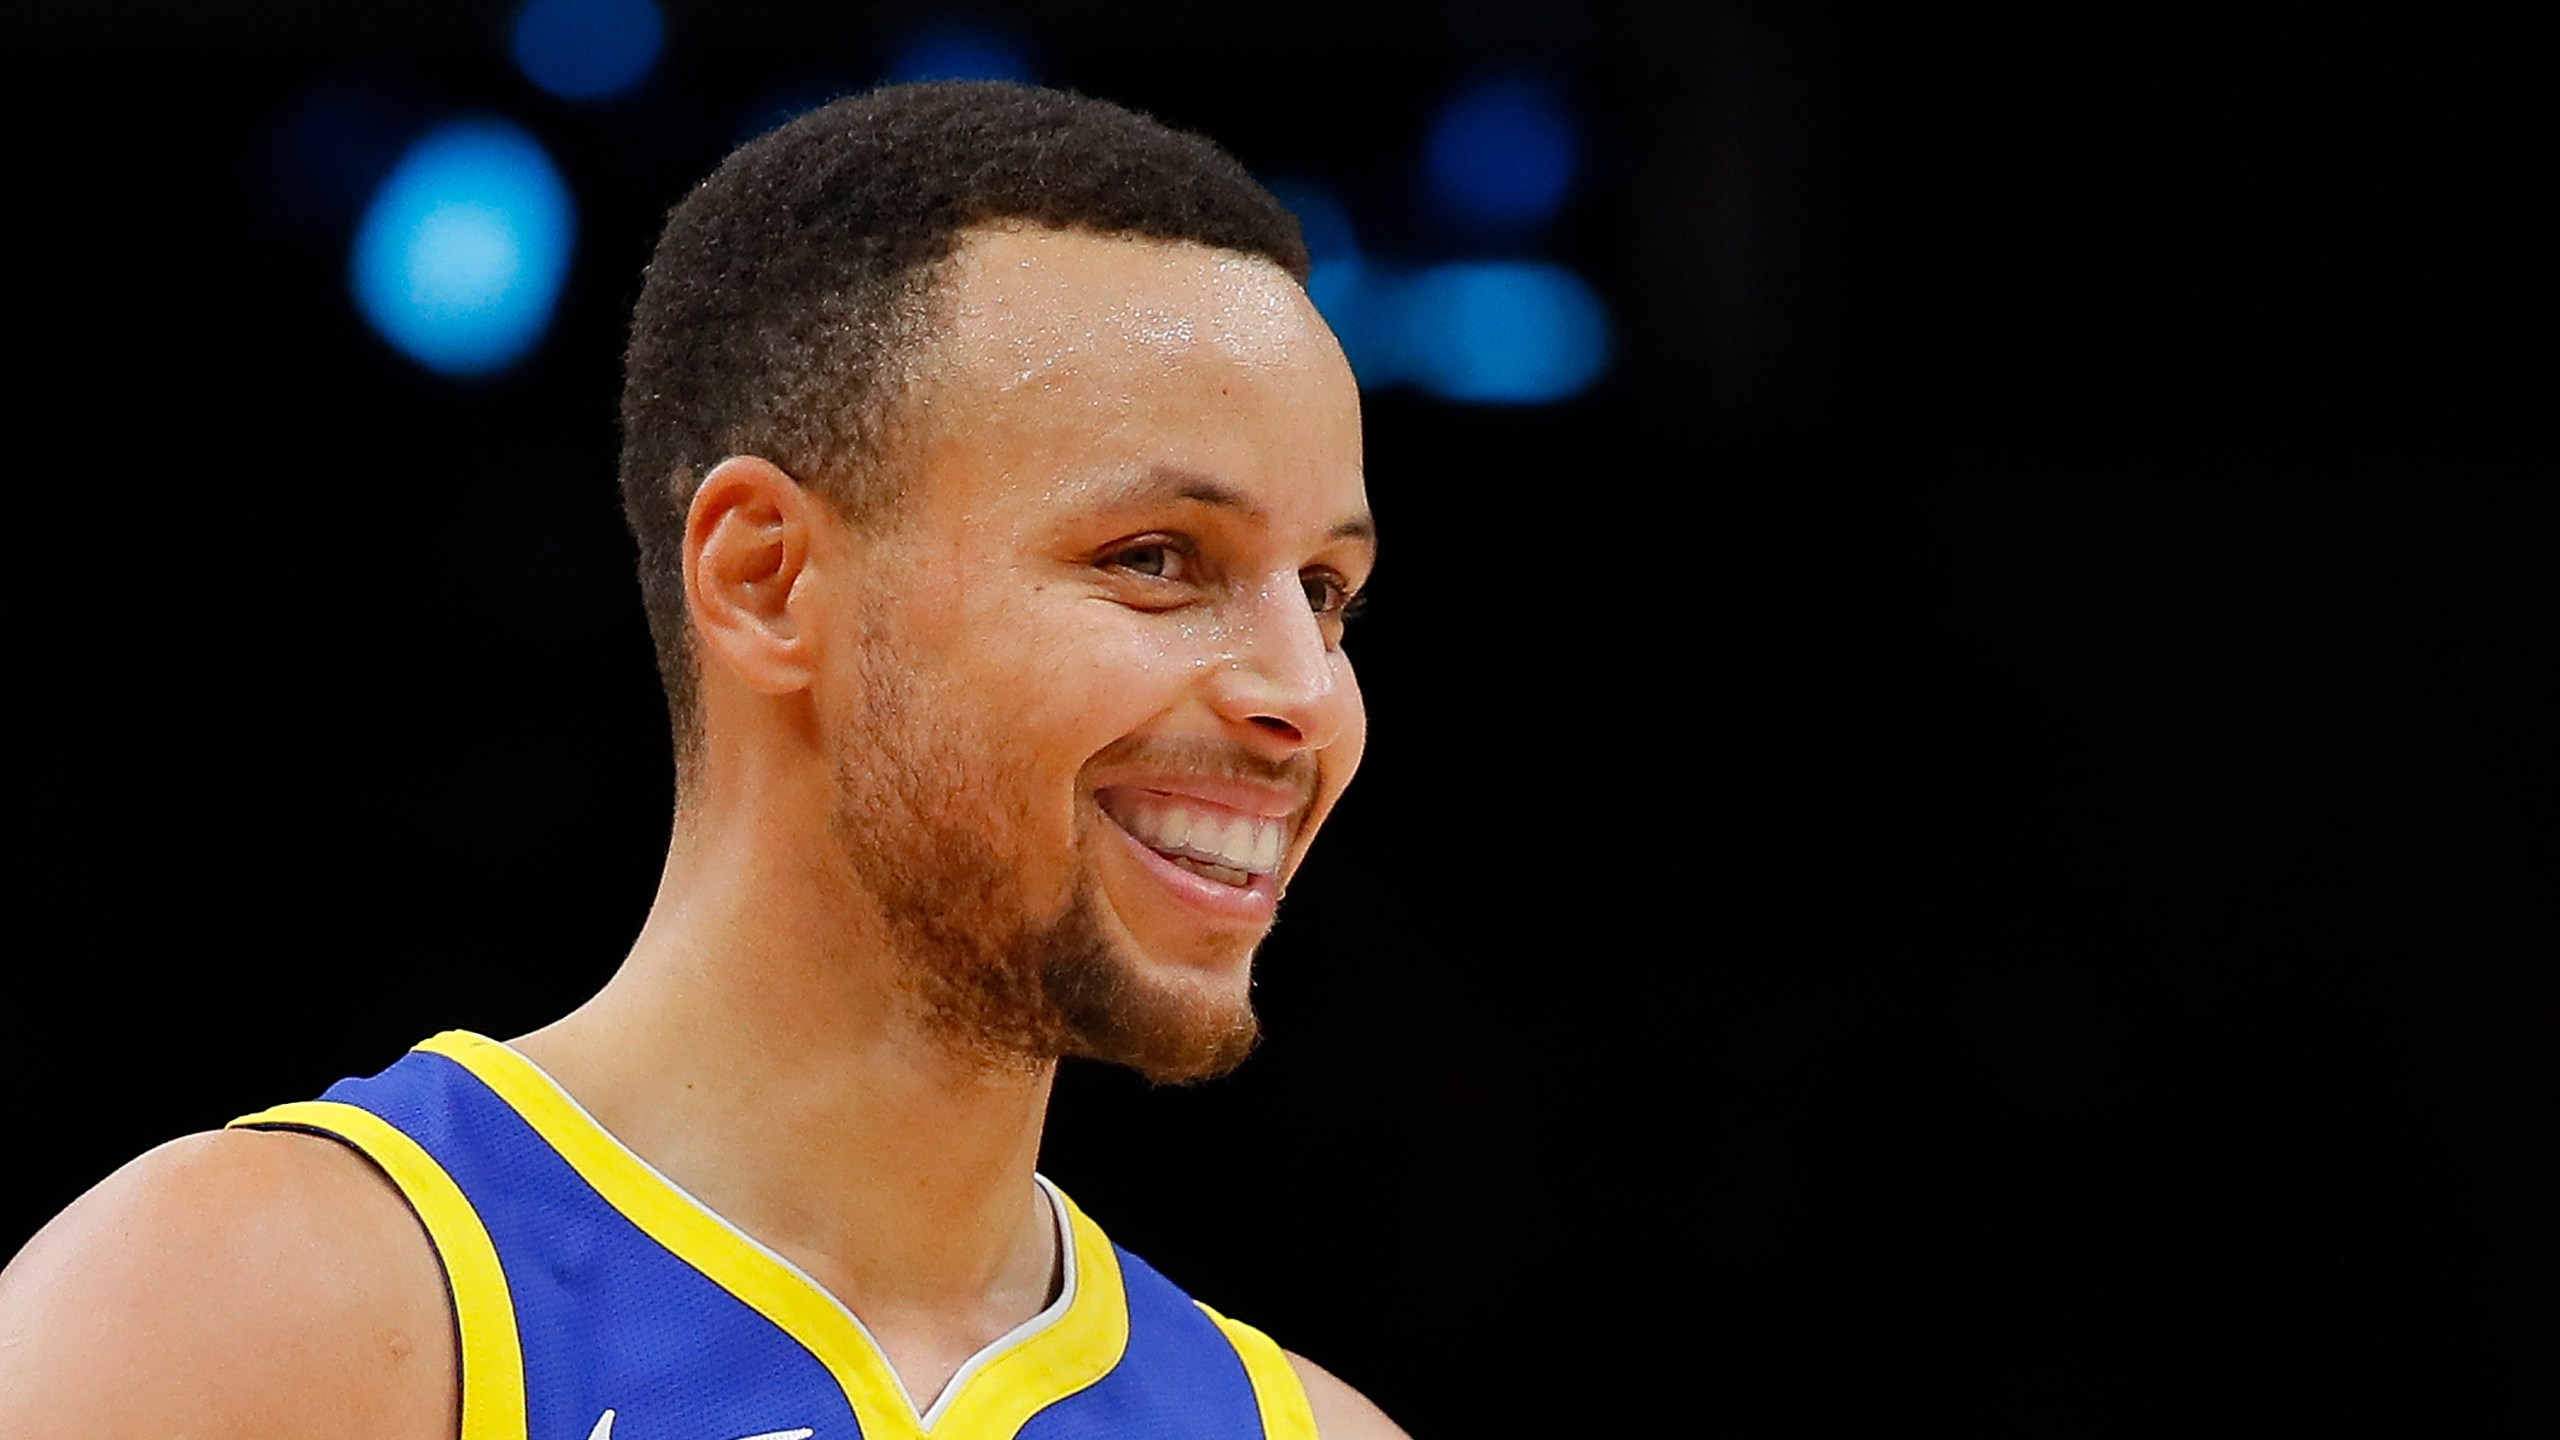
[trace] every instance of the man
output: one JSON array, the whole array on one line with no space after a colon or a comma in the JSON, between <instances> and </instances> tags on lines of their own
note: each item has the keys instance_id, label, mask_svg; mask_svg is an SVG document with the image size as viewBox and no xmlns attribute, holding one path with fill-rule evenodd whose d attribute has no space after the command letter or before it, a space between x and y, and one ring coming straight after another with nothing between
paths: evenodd
<instances>
[{"instance_id":1,"label":"man","mask_svg":"<svg viewBox=\"0 0 2560 1440\"><path fill-rule=\"evenodd\" d=\"M1281 892L1358 763L1365 723L1341 627L1374 562L1352 376L1304 292L1305 253L1289 215L1216 148L1105 104L1021 87L929 84L842 101L745 147L674 211L639 300L626 378L623 479L680 757L676 825L655 907L619 974L575 1013L506 1045L452 1032L375 1076L149 1153L72 1206L0 1277L0 1434L735 1440L744 1436L1400 1435L1341 1381L1181 1296L1032 1173L1056 1061L1085 1054L1173 1081L1223 1072L1253 1043L1249 966Z\"/></svg>"}]
</instances>

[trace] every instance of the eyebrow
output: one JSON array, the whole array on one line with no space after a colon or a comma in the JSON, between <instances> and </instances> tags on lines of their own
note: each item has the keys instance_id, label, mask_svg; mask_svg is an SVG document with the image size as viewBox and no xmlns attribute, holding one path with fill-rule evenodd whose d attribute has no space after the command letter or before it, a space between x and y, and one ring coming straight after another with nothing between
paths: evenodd
<instances>
[{"instance_id":1,"label":"eyebrow","mask_svg":"<svg viewBox=\"0 0 2560 1440\"><path fill-rule=\"evenodd\" d=\"M1256 522L1268 520L1266 512L1241 492L1208 475L1175 467L1159 466L1107 497L1113 505L1140 505L1175 500L1184 500L1235 511ZM1334 524L1327 533L1329 539L1357 540L1376 548L1377 529L1371 512L1363 510Z\"/></svg>"}]
</instances>

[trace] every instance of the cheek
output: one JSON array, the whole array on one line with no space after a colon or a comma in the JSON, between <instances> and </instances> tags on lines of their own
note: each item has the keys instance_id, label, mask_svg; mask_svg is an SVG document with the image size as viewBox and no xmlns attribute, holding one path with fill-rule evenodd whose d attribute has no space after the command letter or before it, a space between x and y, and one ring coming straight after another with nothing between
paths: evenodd
<instances>
[{"instance_id":1,"label":"cheek","mask_svg":"<svg viewBox=\"0 0 2560 1440\"><path fill-rule=\"evenodd\" d=\"M998 701L1014 724L1036 744L1055 748L1062 760L1076 765L1170 706L1187 683L1207 672L1212 645L1193 627L1079 598L1014 616L1009 646L1019 657Z\"/></svg>"}]
</instances>

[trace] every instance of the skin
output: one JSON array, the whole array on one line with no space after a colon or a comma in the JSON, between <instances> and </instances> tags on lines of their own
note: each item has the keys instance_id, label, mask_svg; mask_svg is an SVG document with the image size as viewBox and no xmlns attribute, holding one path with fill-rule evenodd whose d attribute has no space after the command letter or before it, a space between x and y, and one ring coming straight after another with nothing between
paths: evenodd
<instances>
[{"instance_id":1,"label":"skin","mask_svg":"<svg viewBox=\"0 0 2560 1440\"><path fill-rule=\"evenodd\" d=\"M930 1398L973 1353L1045 1307L1060 1273L1055 1234L1032 1180L1055 1058L972 1047L919 996L917 947L878 878L914 862L892 834L867 868L849 855L842 818L901 742L939 747L927 798L1001 864L975 919L1038 928L1085 900L1113 965L1156 1012L1215 1024L1243 1008L1270 895L1202 889L1135 843L1110 811L1135 793L1289 819L1281 881L1294 872L1358 763L1366 726L1339 613L1373 566L1354 381L1300 288L1270 264L1196 246L1009 228L970 236L946 281L946 325L926 349L899 463L915 466L909 501L890 522L856 527L769 462L737 456L707 476L689 513L685 563L706 727L651 916L615 980L570 1016L514 1042L657 1168L840 1296L862 1317L912 1395ZM452 1436L459 1425L451 1315L434 1258L398 1194L351 1151L309 1136L228 1131L174 1142L128 1165L57 1218L0 1276L0 1433L187 1436ZM1293 1355L1328 1440L1403 1434L1353 1388Z\"/></svg>"}]
</instances>

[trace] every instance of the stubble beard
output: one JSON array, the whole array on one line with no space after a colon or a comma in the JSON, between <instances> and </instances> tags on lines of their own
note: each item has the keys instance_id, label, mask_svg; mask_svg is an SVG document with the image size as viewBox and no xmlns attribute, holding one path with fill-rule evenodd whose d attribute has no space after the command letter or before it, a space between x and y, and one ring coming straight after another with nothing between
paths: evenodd
<instances>
[{"instance_id":1,"label":"stubble beard","mask_svg":"<svg viewBox=\"0 0 2560 1440\"><path fill-rule=\"evenodd\" d=\"M865 660L865 714L839 742L833 828L852 876L877 907L898 967L898 983L924 1028L949 1051L988 1073L1031 1073L1070 1055L1126 1066L1158 1084L1209 1079L1235 1070L1259 1040L1259 1024L1246 994L1225 997L1151 982L1108 933L1094 876L1081 869L1060 913L1043 919L1022 900L1020 876L989 837L1032 833L1026 819L994 802L1009 793L991 747L973 756L944 727L920 722L911 673L875 638Z\"/></svg>"}]
</instances>

